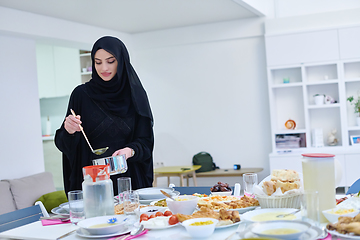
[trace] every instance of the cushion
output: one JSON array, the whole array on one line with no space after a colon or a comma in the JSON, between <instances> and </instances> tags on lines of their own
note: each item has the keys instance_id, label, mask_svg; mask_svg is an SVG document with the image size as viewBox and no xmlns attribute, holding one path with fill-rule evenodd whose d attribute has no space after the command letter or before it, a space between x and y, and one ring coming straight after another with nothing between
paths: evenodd
<instances>
[{"instance_id":1,"label":"cushion","mask_svg":"<svg viewBox=\"0 0 360 240\"><path fill-rule=\"evenodd\" d=\"M43 195L35 201L41 201L48 212L50 213L52 209L59 206L59 205L68 201L66 194L64 190L59 190L61 191L57 191L49 193Z\"/></svg>"},{"instance_id":2,"label":"cushion","mask_svg":"<svg viewBox=\"0 0 360 240\"><path fill-rule=\"evenodd\" d=\"M11 212L16 210L16 206L10 190L10 185L8 181L0 181L0 215L6 213Z\"/></svg>"},{"instance_id":3,"label":"cushion","mask_svg":"<svg viewBox=\"0 0 360 240\"><path fill-rule=\"evenodd\" d=\"M17 209L22 209L28 207L33 206L36 200L42 195L56 191L56 189L53 180L53 175L49 172L41 172L43 173L36 174L18 179L8 180L10 184L10 188L14 198Z\"/></svg>"}]
</instances>

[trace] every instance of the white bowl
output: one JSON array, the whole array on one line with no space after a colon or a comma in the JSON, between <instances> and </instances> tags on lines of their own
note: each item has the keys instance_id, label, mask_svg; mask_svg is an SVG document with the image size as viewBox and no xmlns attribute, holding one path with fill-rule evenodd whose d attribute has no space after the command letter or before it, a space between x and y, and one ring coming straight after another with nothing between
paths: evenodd
<instances>
[{"instance_id":1,"label":"white bowl","mask_svg":"<svg viewBox=\"0 0 360 240\"><path fill-rule=\"evenodd\" d=\"M174 196L175 200L181 200L179 201L172 201L174 200L168 198L166 199L167 205L170 210L173 214L175 214L179 213L189 215L193 213L197 205L198 200L199 198L195 196L189 195L183 195L175 197Z\"/></svg>"},{"instance_id":2,"label":"white bowl","mask_svg":"<svg viewBox=\"0 0 360 240\"><path fill-rule=\"evenodd\" d=\"M228 196L232 195L232 191L227 191L225 192L211 192L211 195L219 195Z\"/></svg>"},{"instance_id":3,"label":"white bowl","mask_svg":"<svg viewBox=\"0 0 360 240\"><path fill-rule=\"evenodd\" d=\"M359 210L352 208L341 208L337 207L335 208L326 210L322 211L322 212L329 222L333 223L337 222L339 217L342 216L355 217L359 212ZM351 209L355 211L348 213L342 213L340 212L344 210L348 210ZM338 213L334 213L337 211L338 211Z\"/></svg>"},{"instance_id":4,"label":"white bowl","mask_svg":"<svg viewBox=\"0 0 360 240\"><path fill-rule=\"evenodd\" d=\"M78 226L87 233L91 234L92 235L103 235L112 234L120 231L124 231L126 227L125 221L126 217L125 215L113 215L111 216L104 216L89 218L78 222L77 225ZM108 224L109 220L111 220L112 219L116 219L116 222L113 224ZM97 228L96 225L100 225Z\"/></svg>"},{"instance_id":5,"label":"white bowl","mask_svg":"<svg viewBox=\"0 0 360 240\"><path fill-rule=\"evenodd\" d=\"M190 235L195 238L204 238L209 236L214 232L216 224L218 223L218 220L213 218L194 218L196 219L191 219L183 221L182 224ZM196 222L206 222L208 221L212 221L212 224L202 225L198 226L190 225Z\"/></svg>"},{"instance_id":6,"label":"white bowl","mask_svg":"<svg viewBox=\"0 0 360 240\"><path fill-rule=\"evenodd\" d=\"M252 226L251 231L255 234L261 237L269 237L281 239L297 239L311 227L311 224L307 223L308 222L296 221L268 221L266 222L262 222L256 223ZM275 232L270 233L265 231L277 231L286 230L284 229L292 231L290 230L295 231L295 232L284 234L279 233Z\"/></svg>"},{"instance_id":7,"label":"white bowl","mask_svg":"<svg viewBox=\"0 0 360 240\"><path fill-rule=\"evenodd\" d=\"M139 212L139 217L140 215L145 213L149 216L154 215L158 212L162 212L163 213L167 210L169 210L169 208L165 207L154 206L150 206L148 207L143 207L141 208L139 207L137 212Z\"/></svg>"},{"instance_id":8,"label":"white bowl","mask_svg":"<svg viewBox=\"0 0 360 240\"><path fill-rule=\"evenodd\" d=\"M180 194L179 192L173 190L173 188L164 188L154 187L151 187L147 188L137 189L136 191L139 195L139 199L142 200L162 199L166 197L161 193L160 189L171 195L172 196L176 196Z\"/></svg>"}]
</instances>

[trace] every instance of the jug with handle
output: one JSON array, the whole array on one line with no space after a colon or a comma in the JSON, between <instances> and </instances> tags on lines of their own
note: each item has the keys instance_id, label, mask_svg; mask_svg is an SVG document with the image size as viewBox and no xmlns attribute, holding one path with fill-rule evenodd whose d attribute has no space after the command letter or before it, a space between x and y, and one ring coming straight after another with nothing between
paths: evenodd
<instances>
[{"instance_id":1,"label":"jug with handle","mask_svg":"<svg viewBox=\"0 0 360 240\"><path fill-rule=\"evenodd\" d=\"M303 176L304 190L313 190L318 191L319 195L319 208L320 222L327 222L325 216L323 216L322 211L336 207L336 201L335 197L336 191L336 186L340 183L342 175L342 169L341 165L339 161L335 159L335 155L331 154L319 153L307 153L302 155L302 166Z\"/></svg>"}]
</instances>

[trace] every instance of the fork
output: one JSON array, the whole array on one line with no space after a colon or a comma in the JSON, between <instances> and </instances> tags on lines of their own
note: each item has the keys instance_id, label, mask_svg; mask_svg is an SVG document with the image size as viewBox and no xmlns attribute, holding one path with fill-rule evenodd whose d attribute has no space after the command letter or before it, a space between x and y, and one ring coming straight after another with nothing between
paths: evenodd
<instances>
[{"instance_id":1,"label":"fork","mask_svg":"<svg viewBox=\"0 0 360 240\"><path fill-rule=\"evenodd\" d=\"M235 232L233 233L224 240L229 240L236 234L243 232L245 230L247 223L248 222L241 222Z\"/></svg>"}]
</instances>

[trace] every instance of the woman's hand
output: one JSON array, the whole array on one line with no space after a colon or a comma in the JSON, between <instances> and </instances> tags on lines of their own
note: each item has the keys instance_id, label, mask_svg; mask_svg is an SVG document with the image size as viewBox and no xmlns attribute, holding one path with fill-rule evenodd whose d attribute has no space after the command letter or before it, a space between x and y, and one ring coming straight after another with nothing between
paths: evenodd
<instances>
[{"instance_id":1,"label":"woman's hand","mask_svg":"<svg viewBox=\"0 0 360 240\"><path fill-rule=\"evenodd\" d=\"M114 152L112 155L113 156L121 155L125 155L126 160L127 159L131 157L132 157L132 149L128 147L121 149Z\"/></svg>"},{"instance_id":2,"label":"woman's hand","mask_svg":"<svg viewBox=\"0 0 360 240\"><path fill-rule=\"evenodd\" d=\"M75 118L73 115L68 115L70 116L66 117L64 124L64 128L66 129L69 134L72 134L78 131L82 131L81 130L79 126L82 122L80 120L81 116L79 115L78 114Z\"/></svg>"}]
</instances>

